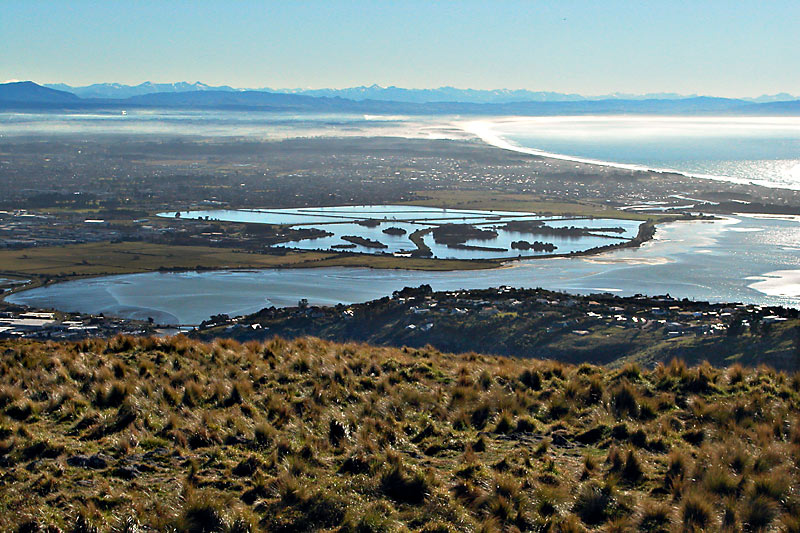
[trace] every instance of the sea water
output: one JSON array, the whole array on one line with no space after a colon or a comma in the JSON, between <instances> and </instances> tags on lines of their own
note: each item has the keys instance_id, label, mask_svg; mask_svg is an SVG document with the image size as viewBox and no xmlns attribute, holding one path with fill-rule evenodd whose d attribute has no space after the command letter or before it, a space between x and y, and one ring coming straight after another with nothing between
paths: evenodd
<instances>
[{"instance_id":1,"label":"sea water","mask_svg":"<svg viewBox=\"0 0 800 533\"><path fill-rule=\"evenodd\" d=\"M676 116L557 116L553 117L521 117L463 122L465 129L496 145L565 158L631 168L667 170L698 176L782 188L800 189L800 117L698 117Z\"/></svg>"}]
</instances>

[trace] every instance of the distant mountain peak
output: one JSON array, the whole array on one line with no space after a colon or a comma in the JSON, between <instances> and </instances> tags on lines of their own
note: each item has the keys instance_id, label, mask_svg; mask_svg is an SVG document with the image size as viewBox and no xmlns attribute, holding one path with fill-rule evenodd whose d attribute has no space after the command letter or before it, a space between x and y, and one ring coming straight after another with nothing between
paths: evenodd
<instances>
[{"instance_id":1,"label":"distant mountain peak","mask_svg":"<svg viewBox=\"0 0 800 533\"><path fill-rule=\"evenodd\" d=\"M37 84L31 81L20 81L0 84L0 101L7 102L15 102L29 104L39 104L66 103L75 102L80 100L77 96L69 92L46 87Z\"/></svg>"},{"instance_id":2,"label":"distant mountain peak","mask_svg":"<svg viewBox=\"0 0 800 533\"><path fill-rule=\"evenodd\" d=\"M370 100L416 103L453 102L477 104L503 104L523 102L569 102L603 100L676 100L701 97L696 94L683 94L668 92L638 94L621 92L587 96L582 94L507 88L487 89L457 88L449 85L425 89L410 89L392 85L384 86L378 83L338 89L328 88L317 89L301 88L276 88L244 89L227 86L212 86L200 81L188 82L157 83L148 80L137 85L128 85L117 83L100 83L75 88L64 84L49 84L44 86L54 89L71 92L82 98L127 98L151 93L168 92L219 91L239 92L253 90L312 96L335 97L359 101ZM765 103L795 100L799 97L784 93L740 99L748 102Z\"/></svg>"},{"instance_id":3,"label":"distant mountain peak","mask_svg":"<svg viewBox=\"0 0 800 533\"><path fill-rule=\"evenodd\" d=\"M148 80L136 85L128 85L115 82L94 84L85 86L73 87L63 84L49 84L45 86L55 89L67 90L82 98L109 98L122 99L145 94L168 92L185 92L217 90L222 91L236 91L240 90L227 86L213 87L197 80L192 83L184 81L167 83L158 83Z\"/></svg>"},{"instance_id":4,"label":"distant mountain peak","mask_svg":"<svg viewBox=\"0 0 800 533\"><path fill-rule=\"evenodd\" d=\"M633 113L640 114L747 114L800 115L800 100L776 100L761 102L705 96L675 97L670 93L665 93L625 98L619 93L603 99L574 95L511 89L482 90L468 89L407 89L395 87L358 87L346 89L288 90L239 90L227 86L213 87L200 83L179 82L167 84L146 82L134 87L109 83L76 88L77 95L61 89L70 87L63 85L46 87L28 81L0 84L0 108L51 108L79 106L85 108L116 105L147 107L230 108L246 109L403 114L436 114L515 115L536 116L561 114L572 115ZM775 94L772 99L784 97Z\"/></svg>"}]
</instances>

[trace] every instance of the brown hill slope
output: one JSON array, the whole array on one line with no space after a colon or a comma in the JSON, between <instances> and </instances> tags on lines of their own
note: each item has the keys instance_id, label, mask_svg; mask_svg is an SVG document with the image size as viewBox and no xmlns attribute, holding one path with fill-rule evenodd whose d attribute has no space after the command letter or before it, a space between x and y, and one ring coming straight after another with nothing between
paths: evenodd
<instances>
[{"instance_id":1,"label":"brown hill slope","mask_svg":"<svg viewBox=\"0 0 800 533\"><path fill-rule=\"evenodd\" d=\"M678 362L646 372L631 364L615 371L589 365L573 366L549 361L440 353L433 349L399 349L331 343L312 338L241 345L230 340L204 344L183 338L137 339L122 337L109 341L92 340L76 343L0 342L0 531L199 531L579 531L587 529L656 531L731 528L798 530L800 511L800 377L766 369L687 367Z\"/></svg>"}]
</instances>

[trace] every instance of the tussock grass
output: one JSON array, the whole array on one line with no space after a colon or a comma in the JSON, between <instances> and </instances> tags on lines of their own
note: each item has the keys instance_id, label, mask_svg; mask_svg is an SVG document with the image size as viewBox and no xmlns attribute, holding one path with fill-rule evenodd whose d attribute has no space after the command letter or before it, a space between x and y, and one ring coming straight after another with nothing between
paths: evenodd
<instances>
[{"instance_id":1,"label":"tussock grass","mask_svg":"<svg viewBox=\"0 0 800 533\"><path fill-rule=\"evenodd\" d=\"M0 343L0 531L320 531L360 532L417 531L693 531L698 530L755 531L800 529L800 375L789 376L771 369L688 367L678 360L649 370L630 364L616 371L547 361L439 353L434 348L394 349L355 344L336 344L311 338L241 343L226 340L204 343L181 337L89 339L75 343L21 341Z\"/></svg>"}]
</instances>

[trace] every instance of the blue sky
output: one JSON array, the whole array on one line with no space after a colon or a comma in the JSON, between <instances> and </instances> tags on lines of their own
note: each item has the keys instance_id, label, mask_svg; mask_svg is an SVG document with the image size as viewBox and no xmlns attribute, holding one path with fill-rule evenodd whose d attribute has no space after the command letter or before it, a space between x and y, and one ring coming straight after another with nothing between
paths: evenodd
<instances>
[{"instance_id":1,"label":"blue sky","mask_svg":"<svg viewBox=\"0 0 800 533\"><path fill-rule=\"evenodd\" d=\"M42 83L63 82L74 85L111 81L124 83L190 81L246 87L344 87L374 83L407 87L518 88L597 94L613 92L671 92L742 96L781 92L800 93L800 1L615 1L452 1L193 1L86 1L0 0L0 80L29 79Z\"/></svg>"}]
</instances>

